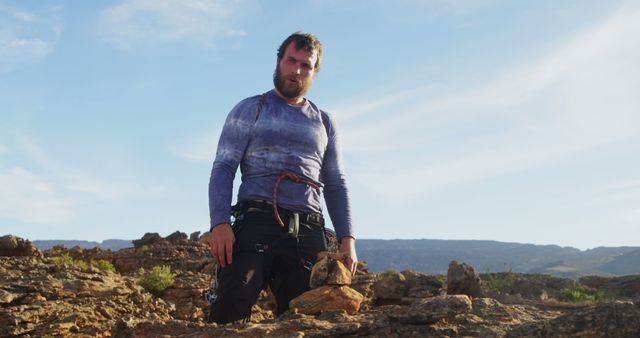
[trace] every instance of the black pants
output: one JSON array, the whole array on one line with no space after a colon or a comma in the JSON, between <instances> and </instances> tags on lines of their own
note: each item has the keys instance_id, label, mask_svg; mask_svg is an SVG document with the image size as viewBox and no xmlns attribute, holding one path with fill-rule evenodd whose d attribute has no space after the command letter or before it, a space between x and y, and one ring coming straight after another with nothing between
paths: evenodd
<instances>
[{"instance_id":1,"label":"black pants","mask_svg":"<svg viewBox=\"0 0 640 338\"><path fill-rule=\"evenodd\" d=\"M300 221L299 232L297 239L287 234L287 230L278 224L272 212L249 207L233 224L236 239L232 264L220 269L218 273L218 282L217 297L210 307L209 322L226 323L250 318L252 305L256 303L261 290L268 284L276 298L277 304L276 314L279 315L286 311L290 300L309 290L310 265L316 262L318 252L326 250L323 221L310 222ZM258 252L256 246L273 244L264 252ZM288 219L283 217L284 224L288 224Z\"/></svg>"}]
</instances>

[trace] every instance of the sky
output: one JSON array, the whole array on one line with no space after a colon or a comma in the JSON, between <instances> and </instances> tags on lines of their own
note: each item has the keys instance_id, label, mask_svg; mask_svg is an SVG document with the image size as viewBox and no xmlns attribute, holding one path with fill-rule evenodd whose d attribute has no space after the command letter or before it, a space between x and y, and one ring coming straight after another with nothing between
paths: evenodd
<instances>
[{"instance_id":1,"label":"sky","mask_svg":"<svg viewBox=\"0 0 640 338\"><path fill-rule=\"evenodd\" d=\"M556 245L587 249L602 246L640 246L640 1L574 1L318 0L282 1L232 0L0 1L0 235L11 234L30 239L135 239L147 232L161 233L207 231L209 222L207 188L218 137L227 114L238 101L271 89L278 45L294 31L314 32L323 44L325 60L307 97L336 118L343 141L343 153L357 239L469 239Z\"/></svg>"}]
</instances>

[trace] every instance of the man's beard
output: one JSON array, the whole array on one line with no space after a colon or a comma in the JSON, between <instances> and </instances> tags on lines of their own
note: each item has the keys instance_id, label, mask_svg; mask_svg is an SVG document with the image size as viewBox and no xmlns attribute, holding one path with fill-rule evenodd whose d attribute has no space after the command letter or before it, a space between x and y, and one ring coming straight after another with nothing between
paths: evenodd
<instances>
[{"instance_id":1,"label":"man's beard","mask_svg":"<svg viewBox=\"0 0 640 338\"><path fill-rule=\"evenodd\" d=\"M275 88L286 98L294 99L303 97L309 89L312 83L312 77L307 78L306 80L302 80L298 79L295 75L285 75L281 73L279 64L278 63L276 69L274 73L273 80ZM294 85L288 81L290 79L297 81L297 85Z\"/></svg>"}]
</instances>

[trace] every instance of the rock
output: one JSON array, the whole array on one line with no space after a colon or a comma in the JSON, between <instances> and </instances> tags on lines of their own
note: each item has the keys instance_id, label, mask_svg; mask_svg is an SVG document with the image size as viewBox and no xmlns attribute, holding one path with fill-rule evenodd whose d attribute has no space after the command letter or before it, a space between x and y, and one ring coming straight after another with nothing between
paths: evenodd
<instances>
[{"instance_id":1,"label":"rock","mask_svg":"<svg viewBox=\"0 0 640 338\"><path fill-rule=\"evenodd\" d=\"M631 275L627 276L608 278L593 276L583 277L578 280L583 285L603 293L605 297L618 298L627 298L631 299L640 297L640 275Z\"/></svg>"},{"instance_id":2,"label":"rock","mask_svg":"<svg viewBox=\"0 0 640 338\"><path fill-rule=\"evenodd\" d=\"M430 276L423 273L409 270L405 270L400 273L405 277L405 285L407 289L407 297L421 298L432 297L442 295L445 293L443 280L439 279L434 276Z\"/></svg>"},{"instance_id":3,"label":"rock","mask_svg":"<svg viewBox=\"0 0 640 338\"><path fill-rule=\"evenodd\" d=\"M157 318L167 320L174 318L170 315L176 308L161 299L154 298L140 287L135 279L106 271L85 269L72 265L58 266L46 259L38 258L25 258L0 257L0 296L2 300L0 308L0 337L21 335L34 337L47 336L108 336L116 319L128 314L141 319L150 319Z\"/></svg>"},{"instance_id":4,"label":"rock","mask_svg":"<svg viewBox=\"0 0 640 338\"><path fill-rule=\"evenodd\" d=\"M523 324L514 328L507 333L506 337L619 337L640 337L640 308L632 303L628 302L615 302L611 303L603 303L572 313L568 314L546 321Z\"/></svg>"},{"instance_id":5,"label":"rock","mask_svg":"<svg viewBox=\"0 0 640 338\"><path fill-rule=\"evenodd\" d=\"M176 231L165 238L168 242L175 245L179 244L183 244L183 243L188 241L188 237L185 233L178 231Z\"/></svg>"},{"instance_id":6,"label":"rock","mask_svg":"<svg viewBox=\"0 0 640 338\"><path fill-rule=\"evenodd\" d=\"M486 320L501 321L512 321L514 318L514 310L507 306L502 304L495 299L487 298L474 298L472 302L473 310L473 314Z\"/></svg>"},{"instance_id":7,"label":"rock","mask_svg":"<svg viewBox=\"0 0 640 338\"><path fill-rule=\"evenodd\" d=\"M419 299L407 307L396 307L396 311L391 311L388 315L390 319L401 323L414 324L429 324L434 323L442 319L451 319L458 315L470 312L472 308L472 303L470 298L465 295L448 295L429 298Z\"/></svg>"},{"instance_id":8,"label":"rock","mask_svg":"<svg viewBox=\"0 0 640 338\"><path fill-rule=\"evenodd\" d=\"M481 297L482 293L480 276L475 272L473 268L465 263L460 264L456 261L450 261L447 277L447 294L451 295L462 294L474 297Z\"/></svg>"},{"instance_id":9,"label":"rock","mask_svg":"<svg viewBox=\"0 0 640 338\"><path fill-rule=\"evenodd\" d=\"M4 290L0 289L0 304L2 304L3 305L12 303L13 301L19 297L19 295L14 293L8 292Z\"/></svg>"},{"instance_id":10,"label":"rock","mask_svg":"<svg viewBox=\"0 0 640 338\"><path fill-rule=\"evenodd\" d=\"M189 237L189 240L192 241L198 241L199 237L201 232L200 231L196 231L196 232L191 233Z\"/></svg>"},{"instance_id":11,"label":"rock","mask_svg":"<svg viewBox=\"0 0 640 338\"><path fill-rule=\"evenodd\" d=\"M406 296L407 287L405 283L407 278L401 273L394 272L396 273L387 273L379 276L380 279L373 285L374 298L378 300L399 300Z\"/></svg>"},{"instance_id":12,"label":"rock","mask_svg":"<svg viewBox=\"0 0 640 338\"><path fill-rule=\"evenodd\" d=\"M364 298L360 293L347 286L323 286L306 292L294 299L289 303L290 309L297 312L310 315L316 315L326 311L330 311L343 310L349 314L353 314L357 313Z\"/></svg>"},{"instance_id":13,"label":"rock","mask_svg":"<svg viewBox=\"0 0 640 338\"><path fill-rule=\"evenodd\" d=\"M326 252L322 252L318 254L319 259L313 267L311 272L310 283L310 288L315 288L324 285L350 285L352 280L351 272L348 269L341 261L344 257L344 255L335 253Z\"/></svg>"},{"instance_id":14,"label":"rock","mask_svg":"<svg viewBox=\"0 0 640 338\"><path fill-rule=\"evenodd\" d=\"M209 241L211 234L212 233L208 231L206 232L205 232L200 236L198 240L199 242L208 246L209 246Z\"/></svg>"},{"instance_id":15,"label":"rock","mask_svg":"<svg viewBox=\"0 0 640 338\"><path fill-rule=\"evenodd\" d=\"M0 256L11 257L25 256L34 257L43 257L42 253L28 240L23 239L15 236L7 235L0 238Z\"/></svg>"},{"instance_id":16,"label":"rock","mask_svg":"<svg viewBox=\"0 0 640 338\"><path fill-rule=\"evenodd\" d=\"M157 233L146 233L141 239L137 240L133 240L132 243L133 243L135 248L139 248L145 245L148 246L152 245L162 240L162 237Z\"/></svg>"}]
</instances>

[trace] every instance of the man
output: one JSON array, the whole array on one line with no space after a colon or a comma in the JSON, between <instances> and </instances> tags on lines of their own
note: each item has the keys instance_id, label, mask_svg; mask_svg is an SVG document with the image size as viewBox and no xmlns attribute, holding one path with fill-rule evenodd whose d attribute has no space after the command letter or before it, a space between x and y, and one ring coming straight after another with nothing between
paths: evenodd
<instances>
[{"instance_id":1,"label":"man","mask_svg":"<svg viewBox=\"0 0 640 338\"><path fill-rule=\"evenodd\" d=\"M339 250L345 254L344 262L354 274L357 263L354 237L351 220L349 199L344 177L339 137L334 120L328 114L304 97L320 67L322 58L322 46L313 34L297 32L291 35L278 48L273 90L241 101L228 115L220 137L209 185L209 196L211 223L210 245L212 254L219 264L217 296L211 306L209 321L226 323L250 318L252 307L264 285L269 285L277 300L277 316L287 310L289 301L309 289L310 268L316 260L318 252L326 249L321 202L322 192L340 244ZM236 217L233 226L230 225L231 198L233 181L239 164L243 177L238 194L238 203L233 209Z\"/></svg>"}]
</instances>

